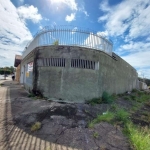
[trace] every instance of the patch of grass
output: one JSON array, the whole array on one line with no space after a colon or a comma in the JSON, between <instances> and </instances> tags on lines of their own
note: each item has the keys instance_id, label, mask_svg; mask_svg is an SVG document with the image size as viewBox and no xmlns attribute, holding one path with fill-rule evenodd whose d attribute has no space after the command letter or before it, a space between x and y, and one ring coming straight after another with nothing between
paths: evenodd
<instances>
[{"instance_id":1,"label":"patch of grass","mask_svg":"<svg viewBox=\"0 0 150 150\"><path fill-rule=\"evenodd\" d=\"M93 128L95 124L103 121L111 123L111 121L115 118L115 114L111 112L108 111L102 115L98 115L95 119L90 122L88 126L89 128Z\"/></svg>"},{"instance_id":2,"label":"patch of grass","mask_svg":"<svg viewBox=\"0 0 150 150\"><path fill-rule=\"evenodd\" d=\"M36 131L40 129L41 127L41 123L40 122L36 122L36 123L32 125L31 130L32 131Z\"/></svg>"},{"instance_id":3,"label":"patch of grass","mask_svg":"<svg viewBox=\"0 0 150 150\"><path fill-rule=\"evenodd\" d=\"M137 98L136 100L138 100L136 101L142 103L147 101L150 100L150 94L146 94L144 93L138 97Z\"/></svg>"},{"instance_id":4,"label":"patch of grass","mask_svg":"<svg viewBox=\"0 0 150 150\"><path fill-rule=\"evenodd\" d=\"M115 116L118 121L122 121L124 123L128 121L129 119L129 113L123 109L118 109L116 112Z\"/></svg>"},{"instance_id":5,"label":"patch of grass","mask_svg":"<svg viewBox=\"0 0 150 150\"><path fill-rule=\"evenodd\" d=\"M110 110L114 112L115 111L119 108L118 107L116 104L112 104L110 108Z\"/></svg>"},{"instance_id":6,"label":"patch of grass","mask_svg":"<svg viewBox=\"0 0 150 150\"><path fill-rule=\"evenodd\" d=\"M93 136L94 138L98 138L99 134L96 132L94 132Z\"/></svg>"},{"instance_id":7,"label":"patch of grass","mask_svg":"<svg viewBox=\"0 0 150 150\"><path fill-rule=\"evenodd\" d=\"M127 123L129 124L126 124L126 129L125 127L124 132L128 137L130 141L134 148L134 149L139 150L149 150L150 148L150 129L149 129L146 127L142 128L136 127L131 123Z\"/></svg>"},{"instance_id":8,"label":"patch of grass","mask_svg":"<svg viewBox=\"0 0 150 150\"><path fill-rule=\"evenodd\" d=\"M136 100L137 98L137 96L136 95L132 95L130 96L132 100Z\"/></svg>"}]
</instances>

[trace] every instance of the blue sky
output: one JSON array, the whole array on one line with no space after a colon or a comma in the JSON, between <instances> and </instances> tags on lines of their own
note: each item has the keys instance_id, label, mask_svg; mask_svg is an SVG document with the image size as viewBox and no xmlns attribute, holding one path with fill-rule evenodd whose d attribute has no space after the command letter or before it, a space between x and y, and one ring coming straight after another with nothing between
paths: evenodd
<instances>
[{"instance_id":1,"label":"blue sky","mask_svg":"<svg viewBox=\"0 0 150 150\"><path fill-rule=\"evenodd\" d=\"M15 54L21 54L24 49L26 45L32 38L36 33L40 29L45 26L49 26L53 27L59 25L72 25L76 27L82 27L91 29L104 36L112 40L113 44L113 51L137 69L139 76L150 78L150 16L149 18L150 10L150 0L133 0L135 1L127 0L72 0L7 0L0 0L0 63L0 67L8 66L12 66L14 64L14 60Z\"/></svg>"}]
</instances>

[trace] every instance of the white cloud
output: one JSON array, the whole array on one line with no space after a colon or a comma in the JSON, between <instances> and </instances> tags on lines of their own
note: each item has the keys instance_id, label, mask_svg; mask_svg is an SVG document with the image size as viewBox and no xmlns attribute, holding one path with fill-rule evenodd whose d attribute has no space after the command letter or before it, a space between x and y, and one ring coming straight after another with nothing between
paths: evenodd
<instances>
[{"instance_id":1,"label":"white cloud","mask_svg":"<svg viewBox=\"0 0 150 150\"><path fill-rule=\"evenodd\" d=\"M146 74L148 72L150 73L150 60L149 62L150 54L150 42L149 44L150 38L149 39L150 31L150 21L149 17L150 11L150 0L139 0L133 1L129 0L125 0L114 6L109 6L108 1L104 1L101 3L99 8L103 11L104 15L98 18L98 22L105 22L105 30L108 31L108 35L113 37L113 39L115 39L122 43L122 40L120 40L120 38L125 40L123 42L126 42L126 44L122 44L119 48L114 51L123 56L121 57L124 59L134 67L135 67L139 70L139 69L144 71L146 71L142 73ZM149 76L150 79L150 74Z\"/></svg>"},{"instance_id":2,"label":"white cloud","mask_svg":"<svg viewBox=\"0 0 150 150\"><path fill-rule=\"evenodd\" d=\"M89 14L86 12L88 11L83 10L83 12L88 18Z\"/></svg>"},{"instance_id":3,"label":"white cloud","mask_svg":"<svg viewBox=\"0 0 150 150\"><path fill-rule=\"evenodd\" d=\"M150 50L150 43L148 42L135 42L131 41L127 44L121 45L119 50L127 52L128 51L132 52L137 51L145 51Z\"/></svg>"},{"instance_id":4,"label":"white cloud","mask_svg":"<svg viewBox=\"0 0 150 150\"><path fill-rule=\"evenodd\" d=\"M40 24L39 29L41 30L43 28Z\"/></svg>"},{"instance_id":5,"label":"white cloud","mask_svg":"<svg viewBox=\"0 0 150 150\"><path fill-rule=\"evenodd\" d=\"M30 32L26 26L24 22L21 21L16 8L12 3L10 0L6 0L4 1L0 1L0 39L0 54L3 58L3 61L0 61L0 66L12 66L14 63L15 54L21 54L21 51L23 51L25 46L26 45L28 41L32 39L32 36Z\"/></svg>"},{"instance_id":6,"label":"white cloud","mask_svg":"<svg viewBox=\"0 0 150 150\"><path fill-rule=\"evenodd\" d=\"M102 16L98 18L98 22L104 21L108 19L108 15L103 15L105 16Z\"/></svg>"},{"instance_id":7,"label":"white cloud","mask_svg":"<svg viewBox=\"0 0 150 150\"><path fill-rule=\"evenodd\" d=\"M82 3L81 6L79 6L78 10L81 12L83 12L87 18L89 16L88 12L85 10L84 3Z\"/></svg>"},{"instance_id":8,"label":"white cloud","mask_svg":"<svg viewBox=\"0 0 150 150\"><path fill-rule=\"evenodd\" d=\"M104 0L106 1L102 1L99 7L99 9L100 9L105 12L109 12L111 9L108 3L108 0Z\"/></svg>"},{"instance_id":9,"label":"white cloud","mask_svg":"<svg viewBox=\"0 0 150 150\"><path fill-rule=\"evenodd\" d=\"M73 21L74 19L75 21L75 13L71 13L70 17L68 14L65 19L65 20L69 22Z\"/></svg>"},{"instance_id":10,"label":"white cloud","mask_svg":"<svg viewBox=\"0 0 150 150\"><path fill-rule=\"evenodd\" d=\"M139 72L145 73L144 74L148 77L146 78L150 78L150 60L149 62L150 55L150 51L146 51L144 52L140 51L140 52L135 53L125 56L121 57L134 67L136 67L138 71Z\"/></svg>"},{"instance_id":11,"label":"white cloud","mask_svg":"<svg viewBox=\"0 0 150 150\"><path fill-rule=\"evenodd\" d=\"M108 5L107 1L103 1L100 5L100 9L105 12L104 16L99 17L98 21L103 21L107 20L106 24L106 28L111 35L113 36L117 36L121 35L127 31L129 32L129 35L127 35L131 38L136 38L139 36L145 36L149 34L150 34L150 25L149 27L150 21L149 17L150 11L150 1L148 0L142 1L144 0L138 0L135 2L130 0L126 0L115 6L111 7Z\"/></svg>"},{"instance_id":12,"label":"white cloud","mask_svg":"<svg viewBox=\"0 0 150 150\"><path fill-rule=\"evenodd\" d=\"M139 52L133 53L129 55L121 57L135 67L139 67L140 68L145 67L149 67L150 65L150 60L149 62L150 55L150 51L143 51L145 52L141 51Z\"/></svg>"},{"instance_id":13,"label":"white cloud","mask_svg":"<svg viewBox=\"0 0 150 150\"><path fill-rule=\"evenodd\" d=\"M64 4L72 10L78 10L77 6L77 2L76 4L75 0L50 0L52 4L60 4L61 6L61 3Z\"/></svg>"},{"instance_id":14,"label":"white cloud","mask_svg":"<svg viewBox=\"0 0 150 150\"><path fill-rule=\"evenodd\" d=\"M74 34L77 29L79 28L75 27L72 29L71 35L72 34Z\"/></svg>"},{"instance_id":15,"label":"white cloud","mask_svg":"<svg viewBox=\"0 0 150 150\"><path fill-rule=\"evenodd\" d=\"M32 6L34 5L28 6L29 5L26 5L18 7L18 9L17 10L19 15L21 19L26 20L30 20L34 23L38 23L41 19L42 21L42 17L41 14L38 13L38 11L37 7Z\"/></svg>"},{"instance_id":16,"label":"white cloud","mask_svg":"<svg viewBox=\"0 0 150 150\"><path fill-rule=\"evenodd\" d=\"M102 32L98 31L97 34L98 35L105 37L109 36L108 35L108 31L104 31Z\"/></svg>"}]
</instances>

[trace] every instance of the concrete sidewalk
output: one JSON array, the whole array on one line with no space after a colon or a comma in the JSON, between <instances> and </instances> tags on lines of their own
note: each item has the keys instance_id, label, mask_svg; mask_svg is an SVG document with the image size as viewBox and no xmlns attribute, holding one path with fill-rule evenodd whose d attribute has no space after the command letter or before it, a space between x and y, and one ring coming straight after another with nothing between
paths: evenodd
<instances>
[{"instance_id":1,"label":"concrete sidewalk","mask_svg":"<svg viewBox=\"0 0 150 150\"><path fill-rule=\"evenodd\" d=\"M13 107L11 103L17 99L22 98L27 98L28 93L25 90L20 84L15 81L12 81L9 79L5 80L0 80L0 150L57 150L72 150L72 148L60 145L55 144L48 141L45 141L35 136L29 134L24 131L14 124L13 120L12 107ZM15 108L16 110L20 108Z\"/></svg>"}]
</instances>

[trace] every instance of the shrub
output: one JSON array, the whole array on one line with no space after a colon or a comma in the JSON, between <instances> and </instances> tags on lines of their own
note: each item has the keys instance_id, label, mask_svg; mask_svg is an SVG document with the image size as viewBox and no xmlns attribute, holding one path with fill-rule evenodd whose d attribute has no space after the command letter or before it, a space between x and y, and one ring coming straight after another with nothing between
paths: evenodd
<instances>
[{"instance_id":1,"label":"shrub","mask_svg":"<svg viewBox=\"0 0 150 150\"><path fill-rule=\"evenodd\" d=\"M40 122L36 122L36 123L32 125L31 130L32 131L36 131L40 129L41 127L41 123Z\"/></svg>"},{"instance_id":2,"label":"shrub","mask_svg":"<svg viewBox=\"0 0 150 150\"><path fill-rule=\"evenodd\" d=\"M102 102L105 103L112 103L113 102L112 98L108 93L104 91L102 95Z\"/></svg>"}]
</instances>

